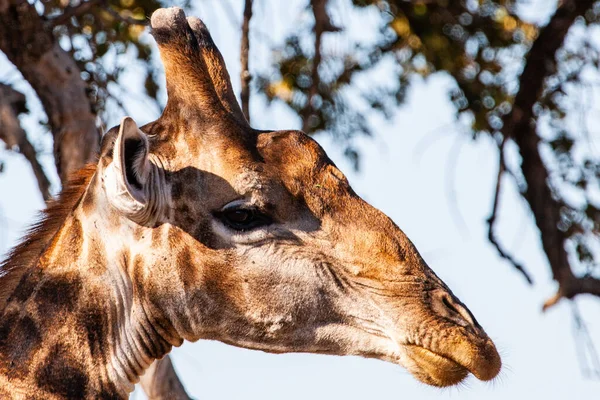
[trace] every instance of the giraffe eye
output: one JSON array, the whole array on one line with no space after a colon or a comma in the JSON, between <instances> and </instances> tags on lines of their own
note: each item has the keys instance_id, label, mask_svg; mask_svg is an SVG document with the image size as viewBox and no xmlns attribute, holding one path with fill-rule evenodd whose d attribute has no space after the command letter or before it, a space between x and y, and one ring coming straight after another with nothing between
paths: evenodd
<instances>
[{"instance_id":1,"label":"giraffe eye","mask_svg":"<svg viewBox=\"0 0 600 400\"><path fill-rule=\"evenodd\" d=\"M234 207L230 208L227 208L217 214L217 217L227 226L232 229L240 231L248 231L263 226L269 225L272 221L267 215L254 208Z\"/></svg>"}]
</instances>

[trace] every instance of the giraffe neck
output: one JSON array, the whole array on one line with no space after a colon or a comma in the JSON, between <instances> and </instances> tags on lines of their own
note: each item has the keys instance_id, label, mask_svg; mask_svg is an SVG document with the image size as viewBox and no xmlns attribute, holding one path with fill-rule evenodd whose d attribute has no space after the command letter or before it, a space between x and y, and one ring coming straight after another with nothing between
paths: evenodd
<instances>
[{"instance_id":1,"label":"giraffe neck","mask_svg":"<svg viewBox=\"0 0 600 400\"><path fill-rule=\"evenodd\" d=\"M139 258L124 246L128 242L126 228L112 235L100 235L106 229L107 219L100 216L85 218L80 210L69 216L33 269L25 274L8 300L0 318L0 395L4 399L2 390L6 390L6 397L18 396L19 391L42 398L81 398L126 397L145 370L153 361L170 351L172 345L181 344L181 339L172 337L167 340L154 327L158 317L155 311L150 317L140 296L136 296L136 290L128 272L133 269L133 260ZM116 251L116 243L120 244L120 249Z\"/></svg>"}]
</instances>

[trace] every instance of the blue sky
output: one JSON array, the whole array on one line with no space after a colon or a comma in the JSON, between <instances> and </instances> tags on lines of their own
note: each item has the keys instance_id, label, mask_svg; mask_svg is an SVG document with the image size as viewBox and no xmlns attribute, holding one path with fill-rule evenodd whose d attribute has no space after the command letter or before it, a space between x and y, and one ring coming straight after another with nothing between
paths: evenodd
<instances>
[{"instance_id":1,"label":"blue sky","mask_svg":"<svg viewBox=\"0 0 600 400\"><path fill-rule=\"evenodd\" d=\"M376 138L359 140L363 167L360 174L354 173L336 145L327 135L317 138L331 157L347 175L356 191L368 201L388 214L409 236L428 263L470 309L499 347L505 365L500 377L491 383L482 383L471 377L461 387L441 390L428 387L418 382L400 367L383 362L352 357L340 357L299 354L275 355L241 349L210 341L187 343L171 352L176 367L192 397L206 399L351 399L388 398L421 399L593 399L600 393L600 381L586 379L580 368L570 303L563 301L546 313L541 313L541 304L556 290L530 212L509 177L504 181L497 232L503 243L533 274L536 284L532 289L511 266L500 259L488 241L486 220L491 209L497 166L497 152L491 140L483 138L473 142L454 122L453 108L444 95L451 82L442 75L413 83L406 103L390 122L372 118ZM0 158L6 165L0 179L0 255L11 246L42 204L28 165L17 155L0 150ZM204 18L224 55L237 90L239 34L224 11L215 0L207 0L196 8L196 14ZM302 1L279 2L270 9L265 0L257 2L256 26L278 40L293 23L303 23ZM253 123L260 128L298 128L300 122L281 106L266 108L263 100L256 98L252 102ZM600 348L600 300L582 297L576 301L596 343ZM156 112L139 101L127 108L140 124L156 118ZM267 59L266 46L258 43L250 60L258 65ZM33 116L24 120L25 126L34 127L40 106L32 102ZM0 77L14 76L7 61L0 60ZM524 10L532 18L544 18L544 8ZM230 1L234 14L241 18L241 1ZM132 92L138 91L134 68L128 81ZM591 124L590 135L599 136L598 124ZM116 114L108 126L115 124L122 115ZM51 158L46 156L42 159L50 166ZM137 391L135 398L144 398Z\"/></svg>"}]
</instances>

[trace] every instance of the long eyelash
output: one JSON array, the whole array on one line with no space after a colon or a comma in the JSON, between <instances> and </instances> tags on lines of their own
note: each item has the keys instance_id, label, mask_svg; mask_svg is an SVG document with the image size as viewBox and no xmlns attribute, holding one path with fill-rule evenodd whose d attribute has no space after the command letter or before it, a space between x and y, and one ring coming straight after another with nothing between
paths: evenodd
<instances>
[{"instance_id":1,"label":"long eyelash","mask_svg":"<svg viewBox=\"0 0 600 400\"><path fill-rule=\"evenodd\" d=\"M271 217L267 214L256 208L246 207L242 206L223 210L215 213L215 216L221 220L225 225L234 230L243 232L252 230L263 226L270 225L273 221ZM226 215L229 212L233 212L238 210L248 211L252 213L253 219L246 224L237 223L228 219Z\"/></svg>"}]
</instances>

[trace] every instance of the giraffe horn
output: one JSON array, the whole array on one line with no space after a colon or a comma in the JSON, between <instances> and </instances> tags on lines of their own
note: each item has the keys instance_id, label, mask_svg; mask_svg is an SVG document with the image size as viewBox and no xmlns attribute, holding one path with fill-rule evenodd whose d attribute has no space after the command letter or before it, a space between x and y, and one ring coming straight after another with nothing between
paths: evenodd
<instances>
[{"instance_id":1,"label":"giraffe horn","mask_svg":"<svg viewBox=\"0 0 600 400\"><path fill-rule=\"evenodd\" d=\"M249 125L238 103L233 90L229 74L227 70L225 62L218 48L215 44L205 24L198 17L188 17L187 21L189 25L194 33L199 44L200 51L207 67L210 76L217 94L224 108L228 111L243 125Z\"/></svg>"},{"instance_id":2,"label":"giraffe horn","mask_svg":"<svg viewBox=\"0 0 600 400\"><path fill-rule=\"evenodd\" d=\"M204 24L197 18L186 18L184 11L177 7L159 9L154 12L151 18L152 33L158 45L165 70L169 100L165 112L171 110L181 112L182 108L187 104L193 107L198 112L204 113L203 118L217 116L227 113L239 123L248 126L236 100L225 64L221 55Z\"/></svg>"}]
</instances>

